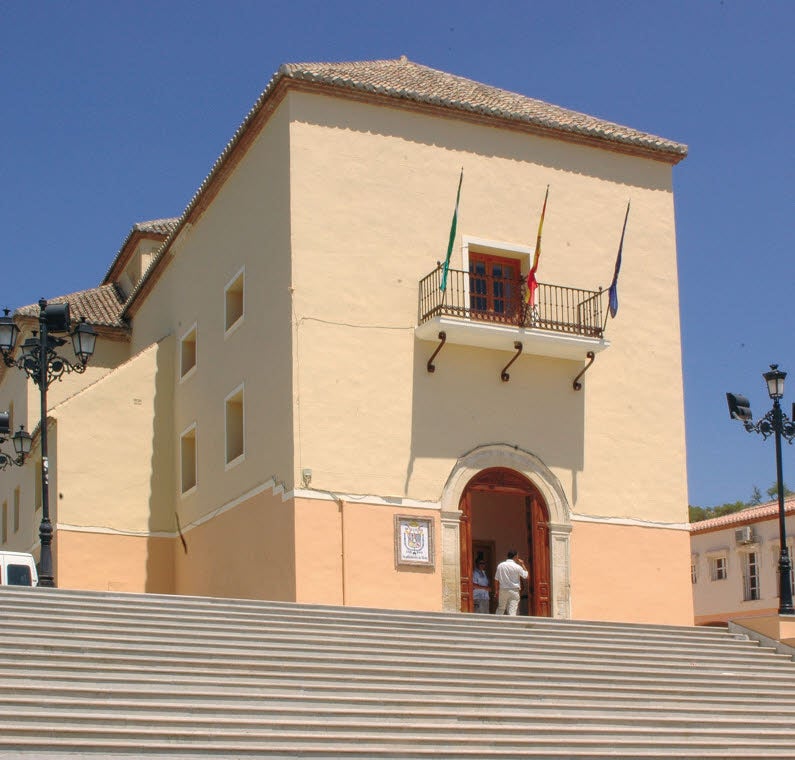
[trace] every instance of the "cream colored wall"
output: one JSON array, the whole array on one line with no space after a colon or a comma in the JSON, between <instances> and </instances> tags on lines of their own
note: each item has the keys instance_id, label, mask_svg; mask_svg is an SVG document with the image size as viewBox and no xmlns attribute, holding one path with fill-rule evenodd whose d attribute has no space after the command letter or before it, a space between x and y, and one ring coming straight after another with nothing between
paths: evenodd
<instances>
[{"instance_id":1,"label":"cream colored wall","mask_svg":"<svg viewBox=\"0 0 795 760\"><path fill-rule=\"evenodd\" d=\"M295 506L295 535L296 601L309 603L340 604L351 606L419 610L439 610L441 606L441 554L439 544L440 528L438 511L399 509L364 503L325 501L297 498ZM435 567L395 565L394 522L396 515L433 518Z\"/></svg>"},{"instance_id":2,"label":"cream colored wall","mask_svg":"<svg viewBox=\"0 0 795 760\"><path fill-rule=\"evenodd\" d=\"M164 436L158 427L163 421L155 414L159 406L170 410L173 389L170 359L173 355L173 338L151 346L89 388L54 408L51 413L58 423L57 455L58 524L84 528L146 535L151 532L176 530L173 512L159 491L174 469L161 466L172 461L170 436Z\"/></svg>"},{"instance_id":3,"label":"cream colored wall","mask_svg":"<svg viewBox=\"0 0 795 760\"><path fill-rule=\"evenodd\" d=\"M14 489L20 488L20 526L17 532L10 531L8 549L38 552L38 529L42 512L34 510L34 499L39 477L35 466L41 459L38 434L34 439L32 451L23 467L12 467L0 474L0 504L6 500L12 510ZM129 342L101 337L96 341L96 350L84 373L71 373L63 375L61 380L53 382L48 390L47 401L50 412L66 400L77 395L99 381L129 356ZM7 368L0 379L0 410L7 411L13 401L15 431L21 424L30 432L35 431L40 422L40 394L37 386L19 369ZM50 450L51 493L56 494L57 472L57 447L51 439ZM74 359L69 343L59 350L66 359ZM98 410L88 409L87 414L95 425L101 424L95 414ZM51 495L51 509L53 517L58 506L56 497ZM18 346L32 333L28 329L23 331L18 341ZM2 448L9 453L14 449L9 440ZM56 435L51 424L51 436Z\"/></svg>"},{"instance_id":4,"label":"cream colored wall","mask_svg":"<svg viewBox=\"0 0 795 760\"><path fill-rule=\"evenodd\" d=\"M696 533L691 536L691 549L696 565L697 582L692 588L696 624L728 620L778 611L778 591L779 530L777 518L771 518L753 523L753 530L757 540L749 546L737 545L734 533L736 525L729 526L724 529L702 533ZM748 550L755 551L759 556L760 584L760 600L744 601L744 553ZM709 557L724 553L728 563L728 577L724 580L711 581ZM793 539L789 538L790 547Z\"/></svg>"},{"instance_id":5,"label":"cream colored wall","mask_svg":"<svg viewBox=\"0 0 795 760\"><path fill-rule=\"evenodd\" d=\"M686 476L671 166L658 162L518 133L306 94L290 94L295 336L294 374L299 438L294 480L305 467L313 470L312 488L437 500L457 458L482 443L505 442L537 454L558 478L575 513L677 523L686 521ZM509 384L498 378L511 354L447 345L437 358L435 375L427 374L424 364L437 345L415 340L418 281L444 256L459 170L463 166L464 178L453 267L460 268L462 235L532 246L545 187L551 186L539 276L542 281L593 289L610 284L627 200L633 200L619 285L620 313L607 327L611 344L586 375L584 392L573 392L571 383L583 363L524 356L512 366Z\"/></svg>"},{"instance_id":6,"label":"cream colored wall","mask_svg":"<svg viewBox=\"0 0 795 760\"><path fill-rule=\"evenodd\" d=\"M689 548L688 531L613 524L574 522L571 537L571 583L572 615L573 619L689 625L693 624L693 608L689 579L689 564L686 553Z\"/></svg>"},{"instance_id":7,"label":"cream colored wall","mask_svg":"<svg viewBox=\"0 0 795 760\"><path fill-rule=\"evenodd\" d=\"M183 431L196 422L198 485L187 497L178 493L180 458L174 460L175 486L170 498L183 526L190 526L229 501L240 497L269 479L289 480L292 472L291 345L289 189L289 138L286 114L279 109L250 148L243 162L234 170L207 210L181 233L171 251L169 264L133 317L133 351L137 351L165 334L174 335L174 373L175 399L170 424L175 448ZM245 457L230 469L225 463L225 396L244 383L245 425ZM245 315L239 326L225 335L224 314L224 288L243 267L245 271ZM197 333L197 369L182 381L178 376L180 339L195 322Z\"/></svg>"},{"instance_id":8,"label":"cream colored wall","mask_svg":"<svg viewBox=\"0 0 795 760\"><path fill-rule=\"evenodd\" d=\"M37 527L33 523L32 517L35 482L35 471L32 465L23 467L11 466L0 473L0 505L4 502L8 504L9 516L8 538L2 548L12 551L30 551L38 539ZM23 372L6 368L0 375L0 411L7 412L13 406L13 432L19 429L20 423L29 431L33 429L28 425L27 379ZM14 533L12 523L14 492L18 487L20 494L20 529ZM13 444L9 438L0 448L7 455L14 455Z\"/></svg>"}]
</instances>

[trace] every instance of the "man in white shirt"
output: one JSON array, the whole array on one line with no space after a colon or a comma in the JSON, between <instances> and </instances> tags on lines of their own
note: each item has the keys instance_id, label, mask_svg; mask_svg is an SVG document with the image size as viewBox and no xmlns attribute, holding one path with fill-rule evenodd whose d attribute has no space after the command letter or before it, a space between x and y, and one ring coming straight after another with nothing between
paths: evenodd
<instances>
[{"instance_id":1,"label":"man in white shirt","mask_svg":"<svg viewBox=\"0 0 795 760\"><path fill-rule=\"evenodd\" d=\"M528 579L528 570L523 560L518 557L515 549L507 552L507 559L498 565L495 575L495 589L498 596L498 605L495 615L501 615L507 614L516 617L520 598L521 579Z\"/></svg>"}]
</instances>

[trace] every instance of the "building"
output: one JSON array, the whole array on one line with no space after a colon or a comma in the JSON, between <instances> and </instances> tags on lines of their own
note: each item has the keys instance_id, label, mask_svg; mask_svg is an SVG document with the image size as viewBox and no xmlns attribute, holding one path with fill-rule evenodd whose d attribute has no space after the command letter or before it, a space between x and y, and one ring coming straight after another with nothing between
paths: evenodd
<instances>
[{"instance_id":1,"label":"building","mask_svg":"<svg viewBox=\"0 0 795 760\"><path fill-rule=\"evenodd\" d=\"M774 501L727 515L691 524L691 576L696 624L703 625L726 623L730 620L738 620L777 615L779 604L779 561L780 551L779 504ZM795 496L785 499L785 518L789 523L795 516ZM793 550L792 536L788 530L787 543L791 558Z\"/></svg>"},{"instance_id":2,"label":"building","mask_svg":"<svg viewBox=\"0 0 795 760\"><path fill-rule=\"evenodd\" d=\"M689 543L672 167L687 155L684 145L401 60L283 65L263 92L180 217L135 225L98 288L65 297L100 329L100 347L86 374L67 378L52 394L49 416L57 581L59 586L241 597L432 610L470 610L472 560L483 555L492 569L510 547L533 559L525 608L531 614L632 621L692 623L692 599L687 579ZM36 453L26 466L0 474L0 499L21 504L24 519L7 543L35 550ZM0 378L0 404L32 428L37 420L32 387L8 370ZM523 297L546 188L550 187L534 308ZM617 318L609 320L606 305L629 200ZM457 183L465 174L446 289L440 289ZM27 331L36 309L22 308L15 315Z\"/></svg>"}]
</instances>

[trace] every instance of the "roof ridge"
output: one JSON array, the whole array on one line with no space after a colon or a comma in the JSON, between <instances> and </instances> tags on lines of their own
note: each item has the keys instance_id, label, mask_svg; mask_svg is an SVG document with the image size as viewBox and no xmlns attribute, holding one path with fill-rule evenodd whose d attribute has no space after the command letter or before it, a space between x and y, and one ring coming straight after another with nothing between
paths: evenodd
<instances>
[{"instance_id":1,"label":"roof ridge","mask_svg":"<svg viewBox=\"0 0 795 760\"><path fill-rule=\"evenodd\" d=\"M775 516L779 511L778 498L765 503L746 507L738 511L689 524L691 532L702 532L714 528L722 527L762 517ZM795 511L795 495L785 497L784 502L785 513Z\"/></svg>"}]
</instances>

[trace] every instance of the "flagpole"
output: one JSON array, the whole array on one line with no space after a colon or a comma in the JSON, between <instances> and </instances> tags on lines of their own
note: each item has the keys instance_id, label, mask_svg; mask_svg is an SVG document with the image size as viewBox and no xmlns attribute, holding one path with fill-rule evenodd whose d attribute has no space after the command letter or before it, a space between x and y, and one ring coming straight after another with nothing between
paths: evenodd
<instances>
[{"instance_id":1,"label":"flagpole","mask_svg":"<svg viewBox=\"0 0 795 760\"><path fill-rule=\"evenodd\" d=\"M613 278L608 289L608 308L603 327L603 333L606 328L608 315L615 319L618 309L617 283L622 261L622 253L625 234L630 209L631 199L627 205L619 246L616 259Z\"/></svg>"}]
</instances>

